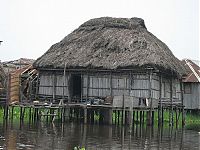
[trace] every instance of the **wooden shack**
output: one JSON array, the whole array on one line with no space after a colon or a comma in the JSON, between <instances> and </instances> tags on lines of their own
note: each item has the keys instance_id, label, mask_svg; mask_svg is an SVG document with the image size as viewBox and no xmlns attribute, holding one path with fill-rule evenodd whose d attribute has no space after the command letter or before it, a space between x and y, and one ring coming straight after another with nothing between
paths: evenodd
<instances>
[{"instance_id":1,"label":"wooden shack","mask_svg":"<svg viewBox=\"0 0 200 150\"><path fill-rule=\"evenodd\" d=\"M103 99L106 104L109 99L118 101L120 96L127 99L135 101L133 108L142 105L147 107L151 106L157 108L159 101L166 102L178 101L181 102L181 80L182 76L185 72L185 68L177 58L172 53L166 45L151 33L147 29L142 19L138 18L117 18L103 17L89 20L59 42L51 46L47 52L35 61L34 66L39 72L39 79L37 95L42 98L47 99L53 102L58 99L63 99L67 102L84 102L90 99ZM123 105L115 102L116 106Z\"/></svg>"},{"instance_id":2,"label":"wooden shack","mask_svg":"<svg viewBox=\"0 0 200 150\"><path fill-rule=\"evenodd\" d=\"M185 109L192 110L199 110L200 108L200 67L192 61L188 59L185 59L182 61L186 67L188 71L187 75L183 81L184 83L184 101Z\"/></svg>"},{"instance_id":3,"label":"wooden shack","mask_svg":"<svg viewBox=\"0 0 200 150\"><path fill-rule=\"evenodd\" d=\"M31 95L31 91L33 94L35 90L31 88L35 86L36 85L32 85L34 80L36 80L37 76L37 72L36 69L33 69L32 65L30 65L16 70L10 73L9 72L8 85L8 98L9 102L8 103L10 104L22 102L29 102L30 99L32 99Z\"/></svg>"}]
</instances>

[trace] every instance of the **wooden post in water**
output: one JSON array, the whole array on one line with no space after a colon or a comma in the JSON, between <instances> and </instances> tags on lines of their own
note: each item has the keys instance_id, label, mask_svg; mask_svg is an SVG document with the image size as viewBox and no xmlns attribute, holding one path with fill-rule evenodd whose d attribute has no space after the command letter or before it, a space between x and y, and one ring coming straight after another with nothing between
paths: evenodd
<instances>
[{"instance_id":1,"label":"wooden post in water","mask_svg":"<svg viewBox=\"0 0 200 150\"><path fill-rule=\"evenodd\" d=\"M15 106L11 106L11 119L13 120L14 107Z\"/></svg>"},{"instance_id":2,"label":"wooden post in water","mask_svg":"<svg viewBox=\"0 0 200 150\"><path fill-rule=\"evenodd\" d=\"M158 125L161 125L162 121L162 76L160 73L159 78L159 100L160 104L159 102L158 115Z\"/></svg>"},{"instance_id":3,"label":"wooden post in water","mask_svg":"<svg viewBox=\"0 0 200 150\"><path fill-rule=\"evenodd\" d=\"M52 87L53 91L52 89L52 97L53 99L51 100L52 104L55 100L55 91L56 93L55 88L55 84L56 80L55 73L53 73L53 81L52 85L53 83Z\"/></svg>"},{"instance_id":4,"label":"wooden post in water","mask_svg":"<svg viewBox=\"0 0 200 150\"><path fill-rule=\"evenodd\" d=\"M103 112L101 108L99 111L99 124L102 124L104 119Z\"/></svg>"},{"instance_id":5,"label":"wooden post in water","mask_svg":"<svg viewBox=\"0 0 200 150\"><path fill-rule=\"evenodd\" d=\"M123 107L122 118L122 125L125 125L125 104L124 93L123 96L123 105L122 109Z\"/></svg>"},{"instance_id":6,"label":"wooden post in water","mask_svg":"<svg viewBox=\"0 0 200 150\"><path fill-rule=\"evenodd\" d=\"M176 124L176 128L178 128L178 116L177 112L178 110L176 106L175 108L175 112Z\"/></svg>"},{"instance_id":7,"label":"wooden post in water","mask_svg":"<svg viewBox=\"0 0 200 150\"><path fill-rule=\"evenodd\" d=\"M135 111L133 111L132 123L134 126L135 122Z\"/></svg>"},{"instance_id":8,"label":"wooden post in water","mask_svg":"<svg viewBox=\"0 0 200 150\"><path fill-rule=\"evenodd\" d=\"M111 125L112 125L112 111L113 113L112 109L113 108L109 109L108 110L108 120L109 118L108 124Z\"/></svg>"},{"instance_id":9,"label":"wooden post in water","mask_svg":"<svg viewBox=\"0 0 200 150\"><path fill-rule=\"evenodd\" d=\"M84 124L87 124L87 107L84 107Z\"/></svg>"},{"instance_id":10,"label":"wooden post in water","mask_svg":"<svg viewBox=\"0 0 200 150\"><path fill-rule=\"evenodd\" d=\"M171 106L170 109L169 124L169 126L173 126L173 83L171 82L173 82L171 78L170 83L170 103L171 101L170 105Z\"/></svg>"},{"instance_id":11,"label":"wooden post in water","mask_svg":"<svg viewBox=\"0 0 200 150\"><path fill-rule=\"evenodd\" d=\"M19 104L20 108L20 122L22 119L22 113L23 109L22 111L22 106L20 105Z\"/></svg>"},{"instance_id":12,"label":"wooden post in water","mask_svg":"<svg viewBox=\"0 0 200 150\"><path fill-rule=\"evenodd\" d=\"M136 114L136 121L137 125L139 121L139 114L137 113L139 113L137 109Z\"/></svg>"},{"instance_id":13,"label":"wooden post in water","mask_svg":"<svg viewBox=\"0 0 200 150\"><path fill-rule=\"evenodd\" d=\"M154 111L152 111L152 125L154 125Z\"/></svg>"},{"instance_id":14,"label":"wooden post in water","mask_svg":"<svg viewBox=\"0 0 200 150\"><path fill-rule=\"evenodd\" d=\"M66 79L66 62L65 65L63 72L63 89L62 98L64 102L65 97L65 93Z\"/></svg>"},{"instance_id":15,"label":"wooden post in water","mask_svg":"<svg viewBox=\"0 0 200 150\"><path fill-rule=\"evenodd\" d=\"M31 122L31 118L32 114L31 111L31 107L30 105L29 112L29 123Z\"/></svg>"},{"instance_id":16,"label":"wooden post in water","mask_svg":"<svg viewBox=\"0 0 200 150\"><path fill-rule=\"evenodd\" d=\"M91 114L90 112L91 120L91 124L94 124L94 111L95 110L91 109Z\"/></svg>"},{"instance_id":17,"label":"wooden post in water","mask_svg":"<svg viewBox=\"0 0 200 150\"><path fill-rule=\"evenodd\" d=\"M119 126L120 120L120 110L117 110L118 121L117 122Z\"/></svg>"},{"instance_id":18,"label":"wooden post in water","mask_svg":"<svg viewBox=\"0 0 200 150\"><path fill-rule=\"evenodd\" d=\"M153 101L151 93L152 91L152 69L149 74L149 95L150 105L150 109L148 113L147 114L147 125L152 125L152 111L153 107L152 109L153 105Z\"/></svg>"},{"instance_id":19,"label":"wooden post in water","mask_svg":"<svg viewBox=\"0 0 200 150\"><path fill-rule=\"evenodd\" d=\"M185 116L184 107L183 102L184 104L183 91L183 87L182 78L180 81L181 97L182 109L182 126L186 125L185 124Z\"/></svg>"},{"instance_id":20,"label":"wooden post in water","mask_svg":"<svg viewBox=\"0 0 200 150\"><path fill-rule=\"evenodd\" d=\"M142 118L143 114L142 116L142 111L140 111L140 124L142 124Z\"/></svg>"},{"instance_id":21,"label":"wooden post in water","mask_svg":"<svg viewBox=\"0 0 200 150\"><path fill-rule=\"evenodd\" d=\"M133 121L132 123L133 119L133 111L132 104L129 108L129 133L132 133L132 129Z\"/></svg>"}]
</instances>

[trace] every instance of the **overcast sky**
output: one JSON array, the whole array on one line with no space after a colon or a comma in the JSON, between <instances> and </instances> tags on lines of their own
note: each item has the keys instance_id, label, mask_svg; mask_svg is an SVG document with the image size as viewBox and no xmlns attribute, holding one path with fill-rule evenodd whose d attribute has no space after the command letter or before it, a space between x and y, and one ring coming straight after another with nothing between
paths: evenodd
<instances>
[{"instance_id":1,"label":"overcast sky","mask_svg":"<svg viewBox=\"0 0 200 150\"><path fill-rule=\"evenodd\" d=\"M200 60L199 39L199 0L102 0L98 1L92 0L0 0L0 38L3 42L0 46L0 52L1 50L0 59L1 61L18 59L21 58L31 58L35 59L39 57L48 50L50 46L59 41L87 20L94 18L106 16L130 18L131 17L139 17L144 19L147 29L165 43L166 43L176 57L180 59L187 58L196 60Z\"/></svg>"}]
</instances>

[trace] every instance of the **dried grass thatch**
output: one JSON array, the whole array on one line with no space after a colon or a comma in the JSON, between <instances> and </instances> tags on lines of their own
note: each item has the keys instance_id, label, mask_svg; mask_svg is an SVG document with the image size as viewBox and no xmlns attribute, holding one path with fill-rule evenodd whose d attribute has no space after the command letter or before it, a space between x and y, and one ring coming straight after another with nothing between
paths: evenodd
<instances>
[{"instance_id":1,"label":"dried grass thatch","mask_svg":"<svg viewBox=\"0 0 200 150\"><path fill-rule=\"evenodd\" d=\"M165 70L174 72L178 75L184 74L184 67L179 60L175 57L167 46L161 41L146 29L143 19L137 18L118 18L105 17L101 18L92 19L84 23L79 28L75 30L58 43L54 44L50 48L46 53L36 60L34 66L38 68L64 68L65 64L67 68L93 68L114 69L130 67L134 67L151 66L161 68Z\"/></svg>"}]
</instances>

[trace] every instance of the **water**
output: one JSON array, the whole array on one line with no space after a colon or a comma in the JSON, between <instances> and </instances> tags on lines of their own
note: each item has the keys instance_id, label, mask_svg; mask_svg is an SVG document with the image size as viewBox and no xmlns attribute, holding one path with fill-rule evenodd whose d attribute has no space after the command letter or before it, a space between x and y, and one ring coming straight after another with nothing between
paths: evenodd
<instances>
[{"instance_id":1,"label":"water","mask_svg":"<svg viewBox=\"0 0 200 150\"><path fill-rule=\"evenodd\" d=\"M88 150L128 150L132 149L141 150L145 149L152 150L156 149L169 150L167 149L176 150L182 149L189 150L200 150L200 134L197 132L189 130L172 130L168 128L160 129L137 125L134 126L132 133L131 134L128 127L111 126L101 125L86 125L74 123L66 123L62 124L58 123L40 123L42 122L35 124L22 123L24 124L16 123L8 123L6 124L0 123L0 150L4 149L13 150L17 149L24 150L72 150L76 146L84 147Z\"/></svg>"}]
</instances>

